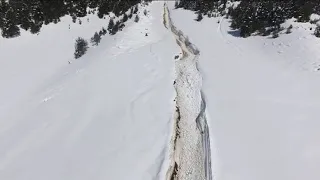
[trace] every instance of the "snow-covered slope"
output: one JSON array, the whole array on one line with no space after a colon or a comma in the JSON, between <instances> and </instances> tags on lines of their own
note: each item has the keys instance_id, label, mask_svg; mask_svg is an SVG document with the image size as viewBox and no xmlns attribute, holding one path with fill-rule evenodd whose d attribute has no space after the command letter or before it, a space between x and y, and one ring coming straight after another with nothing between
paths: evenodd
<instances>
[{"instance_id":1,"label":"snow-covered slope","mask_svg":"<svg viewBox=\"0 0 320 180\"><path fill-rule=\"evenodd\" d=\"M150 11L146 17L141 12L139 23L128 22L125 29L114 36L105 36L99 46L90 48L86 55L68 65L68 60L72 59L74 39L79 36L87 38L91 37L95 31L101 30L101 24L107 24L106 20L91 20L86 26L84 21L82 26L71 25L71 31L74 27L76 31L65 32L64 28L68 29L68 24L49 25L43 28L39 36L33 36L25 34L16 39L1 39L0 51L1 67L1 82L0 155L0 179L11 180L31 179L36 180L58 180L141 179L162 179L168 163L166 159L172 127L172 114L174 110L173 100L175 95L173 85L174 55L180 51L171 34L162 24L163 3L156 2L146 8Z\"/></svg>"},{"instance_id":2,"label":"snow-covered slope","mask_svg":"<svg viewBox=\"0 0 320 180\"><path fill-rule=\"evenodd\" d=\"M28 94L36 89L38 85L45 83L50 77L62 68L68 65L68 61L72 62L73 60L74 46L75 40L78 36L88 40L92 37L94 33L107 26L109 18L104 19L100 19L95 15L91 14L86 17L81 18L82 24L72 22L72 18L68 16L61 18L61 22L57 24L52 23L43 27L38 35L33 35L29 32L22 30L21 36L11 39L7 39L0 37L0 79L2 88L0 90L0 118L9 108L18 104L24 99L28 97Z\"/></svg>"},{"instance_id":3,"label":"snow-covered slope","mask_svg":"<svg viewBox=\"0 0 320 180\"><path fill-rule=\"evenodd\" d=\"M315 38L309 29L315 25L294 23L290 21L285 25L294 24L293 34L284 34L276 39L262 37L238 38L238 32L230 30L228 20L223 18L205 18L200 22L194 21L195 15L190 11L173 9L173 2L169 2L172 22L181 32L174 33L164 27L164 2L152 2L150 6L141 7L139 23L128 21L124 30L113 36L104 36L99 46L90 48L86 55L77 60L73 60L74 40L79 36L89 39L94 33L107 25L108 19L99 19L93 15L83 18L81 25L71 23L71 18L66 17L57 25L52 24L44 27L38 36L23 33L21 37L13 39L0 39L0 179L9 180L31 179L36 180L91 180L113 179L117 180L144 179L210 179L210 150L213 176L214 180L320 180L320 143L318 139L320 124L317 114L320 109L320 76L318 71L320 63L320 40ZM200 54L187 47L195 45ZM208 124L210 133L205 129L205 119ZM147 16L143 15L144 8L148 11ZM174 58L182 50L182 56ZM208 139L205 139L210 134L210 148ZM186 35L192 44L188 43Z\"/></svg>"},{"instance_id":4,"label":"snow-covered slope","mask_svg":"<svg viewBox=\"0 0 320 180\"><path fill-rule=\"evenodd\" d=\"M316 71L319 60L320 41L312 35L308 24L302 24L290 35L283 34L277 39L272 39L265 37L252 37L245 39L237 37L237 32L230 30L228 20L219 18L205 18L200 22L194 21L196 16L193 12L179 9L175 10L171 8L172 19L177 27L189 36L190 41L199 47L200 52L199 63L203 78L203 87L206 98L208 121L210 127L213 177L218 180L296 180L301 179L316 180L320 178L319 168L320 164L320 123L318 115L320 108L320 75Z\"/></svg>"}]
</instances>

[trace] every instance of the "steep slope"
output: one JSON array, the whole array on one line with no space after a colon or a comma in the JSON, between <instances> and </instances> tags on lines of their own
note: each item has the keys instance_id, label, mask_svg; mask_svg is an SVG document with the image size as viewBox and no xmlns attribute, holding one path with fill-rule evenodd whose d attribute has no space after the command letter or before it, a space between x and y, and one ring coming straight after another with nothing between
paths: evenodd
<instances>
[{"instance_id":1,"label":"steep slope","mask_svg":"<svg viewBox=\"0 0 320 180\"><path fill-rule=\"evenodd\" d=\"M51 64L54 56L58 62L69 58L64 51L55 51L55 46L47 46L55 56L48 54L40 57L32 56L25 60L24 68L17 62L7 67L9 73L15 69L16 76L12 76L2 87L1 102L6 109L1 111L0 128L0 179L12 180L31 179L61 180L116 179L161 179L165 173L167 161L166 154L172 127L173 100L174 96L173 80L174 54L180 50L172 38L172 34L163 27L162 20L163 7L161 2L156 2L145 8L149 11L146 17L141 12L139 23L129 22L125 30L114 36L105 37L99 46L90 49L86 55L69 65L66 61L57 65L42 66L41 57L49 57ZM6 44L1 44L1 52L5 46L12 50L17 46L23 47L32 46L27 39L24 43L19 44L19 39L2 41ZM52 38L58 26L52 26L52 31L48 30L42 38ZM43 79L37 77L42 75L37 68L47 67L51 73L46 73ZM9 106L4 106L10 102L10 97L20 95L15 103ZM15 60L17 54L7 54L5 59ZM25 89L29 90L23 95L19 94ZM7 44L13 44L9 48ZM35 62L32 58L38 58Z\"/></svg>"},{"instance_id":2,"label":"steep slope","mask_svg":"<svg viewBox=\"0 0 320 180\"><path fill-rule=\"evenodd\" d=\"M301 179L316 180L320 178L318 167L320 167L320 144L318 140L320 124L318 114L320 107L320 87L319 83L320 77L316 70L320 53L314 49L319 49L320 42L307 30L307 26L303 25L296 31L289 35L282 35L277 39L272 39L261 37L239 38L237 32L228 29L229 22L220 18L205 18L200 22L194 21L196 15L192 12L180 9L176 10L171 9L172 19L176 26L189 36L190 41L197 45L201 53L199 62L203 77L203 86L207 101L207 113L211 139L212 163L213 177L217 180L296 180Z\"/></svg>"}]
</instances>

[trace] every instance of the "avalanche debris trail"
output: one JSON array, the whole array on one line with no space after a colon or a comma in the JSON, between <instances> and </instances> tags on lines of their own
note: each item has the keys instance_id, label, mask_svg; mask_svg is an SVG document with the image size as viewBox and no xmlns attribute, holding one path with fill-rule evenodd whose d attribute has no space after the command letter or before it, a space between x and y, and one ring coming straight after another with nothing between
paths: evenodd
<instances>
[{"instance_id":1,"label":"avalanche debris trail","mask_svg":"<svg viewBox=\"0 0 320 180\"><path fill-rule=\"evenodd\" d=\"M186 36L172 24L168 8L165 3L164 10L163 21L166 28L171 30L176 40L182 51L182 57L175 62L176 76L175 82L174 84L177 96L175 100L176 104L175 127L175 132L172 138L172 151L170 168L167 173L167 180L212 180L209 133L206 119L206 103L204 99L204 95L201 90L202 84L202 77L198 68L198 61L200 53L196 46L192 44Z\"/></svg>"}]
</instances>

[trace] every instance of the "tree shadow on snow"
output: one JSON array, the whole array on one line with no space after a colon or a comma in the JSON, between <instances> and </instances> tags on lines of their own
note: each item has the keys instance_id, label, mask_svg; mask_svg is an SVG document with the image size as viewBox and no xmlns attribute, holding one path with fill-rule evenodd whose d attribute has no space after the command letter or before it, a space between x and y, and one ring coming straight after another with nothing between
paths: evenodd
<instances>
[{"instance_id":1,"label":"tree shadow on snow","mask_svg":"<svg viewBox=\"0 0 320 180\"><path fill-rule=\"evenodd\" d=\"M240 30L230 30L232 31L228 31L227 33L235 37L240 37Z\"/></svg>"}]
</instances>

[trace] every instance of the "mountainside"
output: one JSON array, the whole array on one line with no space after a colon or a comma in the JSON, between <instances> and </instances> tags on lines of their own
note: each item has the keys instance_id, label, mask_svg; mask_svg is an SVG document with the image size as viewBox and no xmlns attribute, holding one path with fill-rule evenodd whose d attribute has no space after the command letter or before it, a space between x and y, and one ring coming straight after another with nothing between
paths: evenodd
<instances>
[{"instance_id":1,"label":"mountainside","mask_svg":"<svg viewBox=\"0 0 320 180\"><path fill-rule=\"evenodd\" d=\"M318 6L309 7L316 1L265 1L261 0L225 1L143 1L110 0L102 1L46 1L0 0L0 82L0 179L9 180L31 179L36 180L103 180L107 179L122 180L148 180L152 179L181 180L320 180L320 144L318 140L320 124L317 114L320 108L320 52L320 40L317 36Z\"/></svg>"},{"instance_id":2,"label":"mountainside","mask_svg":"<svg viewBox=\"0 0 320 180\"><path fill-rule=\"evenodd\" d=\"M300 22L309 22L315 25L320 19L319 17L310 19L311 14L320 14L320 5L318 0L243 0L239 1L231 0L197 0L195 1L181 0L175 2L175 8L182 8L194 11L197 13L196 21L201 21L204 15L211 17L225 15L226 18L230 18L231 22L230 26L235 30L238 30L241 37L247 37L251 35L257 35L268 36L272 34L272 38L277 38L281 32L291 33L292 29L292 26L282 27L281 24L290 19L295 18L295 21ZM320 26L313 29L315 36L320 37ZM287 31L283 31L285 27Z\"/></svg>"},{"instance_id":3,"label":"mountainside","mask_svg":"<svg viewBox=\"0 0 320 180\"><path fill-rule=\"evenodd\" d=\"M196 16L193 12L180 9L174 9L172 4L171 16L176 26L180 28L199 49L200 53L199 60L199 67L203 77L203 90L207 104L207 112L210 134L213 178L217 180L263 180L274 179L278 180L319 179L320 175L317 169L320 165L320 160L319 156L320 144L316 139L320 134L318 130L320 124L317 113L320 107L319 63L319 56L320 40L311 33L309 29L313 25L309 23L285 22L289 24L293 23L294 29L291 34L282 34L277 39L260 36L254 36L246 38L241 38L238 32L230 28L231 22L224 17L209 18L205 16L200 22L194 20Z\"/></svg>"},{"instance_id":4,"label":"mountainside","mask_svg":"<svg viewBox=\"0 0 320 180\"><path fill-rule=\"evenodd\" d=\"M73 39L78 36L91 37L94 31L99 30L106 21L90 17L90 21L80 25L71 26L70 32L65 18L58 25L44 26L39 36L33 36L28 33L13 39L1 39L1 80L2 84L1 93L0 144L0 179L14 180L29 179L65 180L112 179L150 179L159 178L165 174L160 171L165 166L172 125L171 120L174 106L173 69L174 56L179 50L169 31L162 24L163 3L158 2L147 8L141 7L140 20L138 24L132 20L128 21L125 29L113 36L107 35L103 37L99 46L91 47L87 54L79 59L73 61ZM150 12L147 16L143 14L144 9Z\"/></svg>"},{"instance_id":5,"label":"mountainside","mask_svg":"<svg viewBox=\"0 0 320 180\"><path fill-rule=\"evenodd\" d=\"M47 25L51 23L56 24L60 22L62 17L68 15L72 17L74 23L78 20L81 25L82 21L79 19L93 13L97 12L98 18L104 18L112 12L117 16L119 16L123 14L135 5L141 2L141 0L79 0L75 1L71 0L57 0L53 1L47 0L0 0L0 23L1 35L6 38L16 37L20 35L21 28L26 31L30 30L29 31L33 34L39 33L43 25Z\"/></svg>"}]
</instances>

